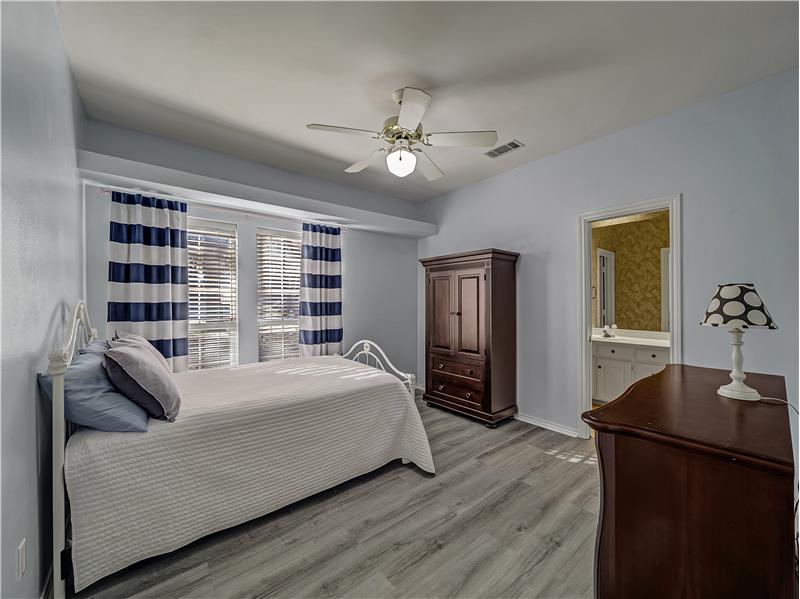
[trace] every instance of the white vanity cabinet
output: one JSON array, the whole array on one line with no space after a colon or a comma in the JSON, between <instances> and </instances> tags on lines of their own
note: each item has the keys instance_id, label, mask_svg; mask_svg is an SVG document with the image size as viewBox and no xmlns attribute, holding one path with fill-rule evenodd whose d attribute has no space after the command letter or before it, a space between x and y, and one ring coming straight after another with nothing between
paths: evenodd
<instances>
[{"instance_id":1,"label":"white vanity cabinet","mask_svg":"<svg viewBox=\"0 0 800 599\"><path fill-rule=\"evenodd\" d=\"M592 342L593 364L593 400L603 402L610 401L617 398L634 382L662 370L669 361L669 347L644 345L640 342L629 344L615 340L607 341L594 338Z\"/></svg>"}]
</instances>

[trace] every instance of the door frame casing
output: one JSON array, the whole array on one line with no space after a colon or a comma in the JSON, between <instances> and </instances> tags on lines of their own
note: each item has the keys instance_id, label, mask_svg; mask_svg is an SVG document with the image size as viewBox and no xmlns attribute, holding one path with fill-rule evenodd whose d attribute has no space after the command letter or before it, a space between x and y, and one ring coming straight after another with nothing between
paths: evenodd
<instances>
[{"instance_id":1,"label":"door frame casing","mask_svg":"<svg viewBox=\"0 0 800 599\"><path fill-rule=\"evenodd\" d=\"M640 213L669 210L670 253L670 287L669 292L670 314L670 363L680 363L682 359L682 316L681 300L682 296L681 283L682 278L681 243L681 193L646 201L622 205L583 213L578 216L578 290L579 294L578 309L579 393L580 409L577 415L577 429L580 437L589 438L590 430L580 417L583 412L591 409L591 366L592 356L591 339L592 317L591 276L592 267L591 224L597 221Z\"/></svg>"}]
</instances>

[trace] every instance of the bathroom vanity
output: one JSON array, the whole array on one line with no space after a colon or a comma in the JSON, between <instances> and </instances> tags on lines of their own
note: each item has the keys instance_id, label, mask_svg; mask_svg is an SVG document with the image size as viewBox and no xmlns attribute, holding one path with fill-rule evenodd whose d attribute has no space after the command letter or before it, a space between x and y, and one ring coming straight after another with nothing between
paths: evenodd
<instances>
[{"instance_id":1,"label":"bathroom vanity","mask_svg":"<svg viewBox=\"0 0 800 599\"><path fill-rule=\"evenodd\" d=\"M592 400L598 402L607 402L617 398L634 382L660 371L669 363L670 349L669 333L616 330L615 337L604 337L601 329L592 329L592 349L593 371Z\"/></svg>"}]
</instances>

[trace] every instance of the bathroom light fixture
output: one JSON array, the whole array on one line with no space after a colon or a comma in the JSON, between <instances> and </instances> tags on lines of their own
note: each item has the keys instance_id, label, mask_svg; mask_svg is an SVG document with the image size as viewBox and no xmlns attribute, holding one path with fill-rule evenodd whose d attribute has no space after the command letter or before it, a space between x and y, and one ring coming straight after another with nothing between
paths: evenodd
<instances>
[{"instance_id":1,"label":"bathroom light fixture","mask_svg":"<svg viewBox=\"0 0 800 599\"><path fill-rule=\"evenodd\" d=\"M386 157L386 162L388 170L394 175L402 178L414 172L417 160L416 156L406 147L400 146L391 150Z\"/></svg>"},{"instance_id":2,"label":"bathroom light fixture","mask_svg":"<svg viewBox=\"0 0 800 599\"><path fill-rule=\"evenodd\" d=\"M761 399L760 393L743 383L746 376L743 371L742 338L744 330L751 328L778 329L753 284L745 283L720 284L707 309L701 326L728 328L731 335L732 355L732 370L730 374L732 382L718 388L717 393L722 396L735 399L756 401Z\"/></svg>"}]
</instances>

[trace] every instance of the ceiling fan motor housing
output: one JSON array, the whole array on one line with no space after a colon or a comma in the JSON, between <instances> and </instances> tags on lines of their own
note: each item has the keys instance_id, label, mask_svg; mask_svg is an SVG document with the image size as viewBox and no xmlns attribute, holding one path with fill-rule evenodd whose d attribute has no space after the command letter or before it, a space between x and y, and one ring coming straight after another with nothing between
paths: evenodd
<instances>
[{"instance_id":1,"label":"ceiling fan motor housing","mask_svg":"<svg viewBox=\"0 0 800 599\"><path fill-rule=\"evenodd\" d=\"M381 132L381 137L387 142L393 144L401 140L406 140L410 144L423 142L423 132L421 122L417 127L415 131L411 131L402 128L397 125L398 121L398 114L388 118L384 121Z\"/></svg>"}]
</instances>

